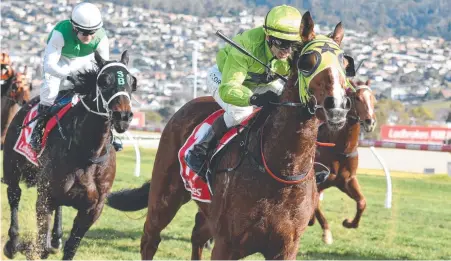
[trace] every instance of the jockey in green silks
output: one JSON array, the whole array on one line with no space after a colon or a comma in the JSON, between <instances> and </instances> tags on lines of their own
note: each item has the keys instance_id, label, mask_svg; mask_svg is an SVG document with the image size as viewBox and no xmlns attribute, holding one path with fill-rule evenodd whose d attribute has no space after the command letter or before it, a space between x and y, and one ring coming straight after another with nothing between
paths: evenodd
<instances>
[{"instance_id":1,"label":"jockey in green silks","mask_svg":"<svg viewBox=\"0 0 451 261\"><path fill-rule=\"evenodd\" d=\"M225 132L231 127L237 125L253 112L253 106L263 106L276 101L283 88L283 83L272 73L252 58L242 53L232 46L227 44L224 48L220 49L216 57L217 64L209 69L207 77L207 87L216 101L225 111L224 116L219 117L187 154L185 158L187 164L194 172L199 173L206 159L209 149L213 148ZM268 12L263 26L248 30L235 36L233 40L260 60L267 64L274 71L286 77L290 72L290 66L287 58L291 55L293 44L301 41L299 32L302 16L296 8L285 5L275 7Z\"/></svg>"}]
</instances>

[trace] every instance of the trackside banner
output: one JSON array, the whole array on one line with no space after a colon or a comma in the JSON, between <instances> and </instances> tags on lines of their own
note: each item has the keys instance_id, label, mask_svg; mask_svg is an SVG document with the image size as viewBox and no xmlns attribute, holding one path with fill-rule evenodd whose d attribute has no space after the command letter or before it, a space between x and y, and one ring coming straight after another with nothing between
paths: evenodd
<instances>
[{"instance_id":1,"label":"trackside banner","mask_svg":"<svg viewBox=\"0 0 451 261\"><path fill-rule=\"evenodd\" d=\"M441 127L412 126L396 125L381 125L381 140L385 141L396 142L411 143L434 144L444 144L446 140L451 140L451 128Z\"/></svg>"}]
</instances>

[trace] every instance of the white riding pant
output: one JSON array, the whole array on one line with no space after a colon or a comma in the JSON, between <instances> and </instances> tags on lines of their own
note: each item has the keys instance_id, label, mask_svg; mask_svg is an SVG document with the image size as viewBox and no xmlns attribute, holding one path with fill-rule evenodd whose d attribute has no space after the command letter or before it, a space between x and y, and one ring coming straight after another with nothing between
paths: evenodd
<instances>
[{"instance_id":1,"label":"white riding pant","mask_svg":"<svg viewBox=\"0 0 451 261\"><path fill-rule=\"evenodd\" d=\"M40 89L40 103L44 105L49 106L53 105L59 91L72 89L74 87L71 82L66 79L62 79L58 77L53 76L46 72L43 72L43 82ZM74 68L74 71L71 70L71 74L75 74L79 72L83 72L89 69L93 69L94 65L94 53L86 56L70 59L62 55L58 63L59 66L64 67Z\"/></svg>"},{"instance_id":2,"label":"white riding pant","mask_svg":"<svg viewBox=\"0 0 451 261\"><path fill-rule=\"evenodd\" d=\"M208 70L207 77L207 87L209 91L212 95L217 103L225 110L224 117L224 121L228 128L239 124L250 115L252 114L253 110L253 106L241 107L225 103L221 98L218 90L221 83L222 75L219 70L217 64ZM283 89L284 85L281 80L277 80L265 86L256 87L253 90L254 93L262 94L268 91L272 91L280 95Z\"/></svg>"}]
</instances>

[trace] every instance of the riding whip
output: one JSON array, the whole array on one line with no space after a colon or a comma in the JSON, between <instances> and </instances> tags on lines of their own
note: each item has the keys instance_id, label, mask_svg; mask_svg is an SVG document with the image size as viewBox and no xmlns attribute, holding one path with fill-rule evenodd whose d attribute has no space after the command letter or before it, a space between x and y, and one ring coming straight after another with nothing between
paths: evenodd
<instances>
[{"instance_id":1,"label":"riding whip","mask_svg":"<svg viewBox=\"0 0 451 261\"><path fill-rule=\"evenodd\" d=\"M272 69L253 55L246 50L242 47L236 43L231 39L226 36L219 30L215 33L215 34L228 43L237 49L244 54L252 58L262 65L277 76L286 83L288 81L287 78L276 72L272 71Z\"/></svg>"}]
</instances>

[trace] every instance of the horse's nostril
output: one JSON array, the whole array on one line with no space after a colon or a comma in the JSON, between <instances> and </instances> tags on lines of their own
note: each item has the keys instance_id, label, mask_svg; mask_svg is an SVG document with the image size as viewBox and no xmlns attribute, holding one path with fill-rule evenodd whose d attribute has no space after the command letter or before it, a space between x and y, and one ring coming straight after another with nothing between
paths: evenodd
<instances>
[{"instance_id":1,"label":"horse's nostril","mask_svg":"<svg viewBox=\"0 0 451 261\"><path fill-rule=\"evenodd\" d=\"M113 119L117 121L131 121L133 117L133 113L129 111L113 111Z\"/></svg>"},{"instance_id":2,"label":"horse's nostril","mask_svg":"<svg viewBox=\"0 0 451 261\"><path fill-rule=\"evenodd\" d=\"M366 119L365 122L367 125L371 125L373 122L373 120L371 119Z\"/></svg>"},{"instance_id":3,"label":"horse's nostril","mask_svg":"<svg viewBox=\"0 0 451 261\"><path fill-rule=\"evenodd\" d=\"M327 109L331 109L335 107L335 102L333 97L329 96L325 98L324 103L324 108Z\"/></svg>"}]
</instances>

